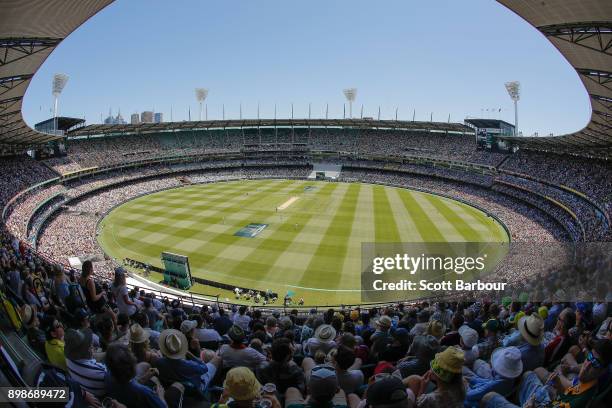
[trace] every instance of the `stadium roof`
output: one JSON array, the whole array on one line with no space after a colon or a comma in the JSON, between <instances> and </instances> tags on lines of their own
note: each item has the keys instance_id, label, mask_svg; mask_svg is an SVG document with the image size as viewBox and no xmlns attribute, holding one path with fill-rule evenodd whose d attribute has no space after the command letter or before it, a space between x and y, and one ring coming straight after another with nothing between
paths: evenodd
<instances>
[{"instance_id":1,"label":"stadium roof","mask_svg":"<svg viewBox=\"0 0 612 408\"><path fill-rule=\"evenodd\" d=\"M494 119L484 119L473 118L469 119L465 119L465 122L470 124L478 128L494 128L499 129L502 123L509 127L514 128L514 125L502 120Z\"/></svg>"},{"instance_id":2,"label":"stadium roof","mask_svg":"<svg viewBox=\"0 0 612 408\"><path fill-rule=\"evenodd\" d=\"M561 53L575 69L579 75L589 95L592 109L591 119L585 128L570 135L546 137L516 137L508 138L525 147L535 149L574 153L585 153L609 158L612 145L612 0L547 0L543 1L523 0L497 0L538 29Z\"/></svg>"},{"instance_id":3,"label":"stadium roof","mask_svg":"<svg viewBox=\"0 0 612 408\"><path fill-rule=\"evenodd\" d=\"M609 157L612 150L612 0L497 0L535 27L551 41L577 71L590 97L592 108L591 120L584 129L569 135L553 137L523 137L509 138L524 147L541 150L550 150L572 153L584 153ZM41 133L29 128L23 120L21 112L22 99L33 75L56 46L69 34L88 19L114 0L21 0L0 2L0 144L21 147L42 143L59 137Z\"/></svg>"},{"instance_id":4,"label":"stadium roof","mask_svg":"<svg viewBox=\"0 0 612 408\"><path fill-rule=\"evenodd\" d=\"M50 126L54 126L57 130L66 131L78 125L85 123L85 119L59 116L57 118L50 118L35 124L35 128L42 127Z\"/></svg>"},{"instance_id":5,"label":"stadium roof","mask_svg":"<svg viewBox=\"0 0 612 408\"><path fill-rule=\"evenodd\" d=\"M33 76L48 56L63 39L100 10L113 1L111 0L21 0L17 1L0 1L0 144L25 146L43 143L58 138L58 136L41 133L30 128L23 120L21 110L23 96Z\"/></svg>"},{"instance_id":6,"label":"stadium roof","mask_svg":"<svg viewBox=\"0 0 612 408\"><path fill-rule=\"evenodd\" d=\"M235 128L280 127L336 127L374 129L378 128L387 129L410 130L425 130L459 132L468 132L472 130L461 123L405 121L357 119L250 119L244 120L220 120L153 123L102 125L91 125L79 128L69 133L68 137L75 137L93 135L128 133L144 133L177 130Z\"/></svg>"}]
</instances>

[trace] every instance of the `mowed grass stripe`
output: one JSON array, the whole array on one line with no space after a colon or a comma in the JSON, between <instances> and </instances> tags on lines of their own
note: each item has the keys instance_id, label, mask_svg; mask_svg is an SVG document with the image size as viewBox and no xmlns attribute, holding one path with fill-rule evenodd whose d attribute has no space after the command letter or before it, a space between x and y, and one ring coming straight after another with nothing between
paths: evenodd
<instances>
[{"instance_id":1,"label":"mowed grass stripe","mask_svg":"<svg viewBox=\"0 0 612 408\"><path fill-rule=\"evenodd\" d=\"M229 275L233 275L238 272L243 271L248 271L249 277L256 279L260 279L262 284L268 282L269 278L272 274L272 267L280 256L289 248L296 238L304 229L310 220L315 215L312 213L294 213L281 224L273 231L271 236L264 240L257 240L258 244L254 247L252 247L245 259L235 265L228 272ZM322 194L333 193L339 184L334 183L328 183L316 194ZM282 235L282 239L274 238L276 235ZM300 185L301 191L303 194L303 185ZM273 213L271 217L278 216Z\"/></svg>"},{"instance_id":2,"label":"mowed grass stripe","mask_svg":"<svg viewBox=\"0 0 612 408\"><path fill-rule=\"evenodd\" d=\"M490 217L479 209L470 207L462 203L449 200L445 202L448 207L459 215L470 225L474 225L476 230L479 234L483 242L504 242L508 240L507 234L502 225L497 222L494 218Z\"/></svg>"},{"instance_id":3,"label":"mowed grass stripe","mask_svg":"<svg viewBox=\"0 0 612 408\"><path fill-rule=\"evenodd\" d=\"M422 208L432 222L432 224L444 238L448 242L459 242L465 240L461 233L457 230L453 224L448 222L444 216L430 203L430 198L438 198L438 196L428 194L420 194L414 196L415 200Z\"/></svg>"},{"instance_id":4,"label":"mowed grass stripe","mask_svg":"<svg viewBox=\"0 0 612 408\"><path fill-rule=\"evenodd\" d=\"M409 193L406 190L397 188L390 188L388 191L389 202L391 206L401 240L401 242L423 242L423 239L418 229L415 224L411 214L407 210L402 201L400 195Z\"/></svg>"},{"instance_id":5,"label":"mowed grass stripe","mask_svg":"<svg viewBox=\"0 0 612 408\"><path fill-rule=\"evenodd\" d=\"M375 242L400 242L401 238L398 230L396 221L387 194L387 188L376 184L373 189L373 216L375 227Z\"/></svg>"},{"instance_id":6,"label":"mowed grass stripe","mask_svg":"<svg viewBox=\"0 0 612 408\"><path fill-rule=\"evenodd\" d=\"M431 196L424 196L427 200L447 221L450 224L457 230L466 241L477 241L481 238L480 233L476 230L468 223L455 211L447 206L442 198Z\"/></svg>"},{"instance_id":7,"label":"mowed grass stripe","mask_svg":"<svg viewBox=\"0 0 612 408\"><path fill-rule=\"evenodd\" d=\"M348 190L348 184L344 183L331 183L334 187L333 191L335 198L328 202L324 209L326 216L322 218L315 218L305 225L301 232L293 241L289 248L276 260L275 265L278 269L271 270L267 279L272 282L277 280L284 281L289 277L287 273L289 267L299 266L299 272L294 275L290 275L291 280L289 284L296 284L301 281L307 286L313 286L308 284L308 280L312 277L306 274L307 265L311 262L321 242L321 237L333 220L333 218L342 202L343 197ZM313 244L313 237L317 239Z\"/></svg>"},{"instance_id":8,"label":"mowed grass stripe","mask_svg":"<svg viewBox=\"0 0 612 408\"><path fill-rule=\"evenodd\" d=\"M361 280L362 256L362 243L371 243L375 242L375 228L372 223L372 215L374 211L373 185L367 184L363 184L357 199L357 205L355 211L355 215L349 240L342 270L342 279L343 289L360 289ZM352 302L360 302L360 292L354 294Z\"/></svg>"},{"instance_id":9,"label":"mowed grass stripe","mask_svg":"<svg viewBox=\"0 0 612 408\"><path fill-rule=\"evenodd\" d=\"M411 216L412 219L421 236L425 242L446 242L446 240L420 205L415 199L412 192L408 192L405 194L400 194L400 197L405 208ZM422 193L414 193L418 195Z\"/></svg>"},{"instance_id":10,"label":"mowed grass stripe","mask_svg":"<svg viewBox=\"0 0 612 408\"><path fill-rule=\"evenodd\" d=\"M338 209L325 234L321 237L321 241L316 251L298 285L302 286L315 285L322 288L329 289L338 288L342 275L338 272L341 270L347 250L348 237L350 237L357 201L362 184L351 184L342 199L342 203Z\"/></svg>"},{"instance_id":11,"label":"mowed grass stripe","mask_svg":"<svg viewBox=\"0 0 612 408\"><path fill-rule=\"evenodd\" d=\"M184 239L196 236L202 232L202 228L195 229L191 228L177 228L171 224L160 224L156 230L150 233L167 233L167 237L163 242L163 244L147 242L147 235L140 236L139 238L125 237L121 237L117 240L119 245L124 246L128 246L134 251L144 254L159 254L164 251L172 249L180 250L182 248L174 246ZM271 191L280 191L283 187L293 183L287 180L276 184L272 184L256 193L248 195L240 195L241 200L237 201L241 204L254 204ZM223 221L222 213L228 210L227 208L222 211L217 211L214 215L201 220L202 224L206 222L217 224ZM148 257L155 259L154 265L162 265L157 255ZM236 205L228 211L239 209L241 205ZM193 255L196 260L199 255L197 253ZM228 226L227 229L235 228L235 226Z\"/></svg>"}]
</instances>

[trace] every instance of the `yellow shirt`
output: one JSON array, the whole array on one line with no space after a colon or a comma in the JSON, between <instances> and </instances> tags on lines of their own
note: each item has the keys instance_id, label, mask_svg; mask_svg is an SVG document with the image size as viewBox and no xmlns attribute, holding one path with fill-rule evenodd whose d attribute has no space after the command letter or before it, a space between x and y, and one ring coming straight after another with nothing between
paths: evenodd
<instances>
[{"instance_id":1,"label":"yellow shirt","mask_svg":"<svg viewBox=\"0 0 612 408\"><path fill-rule=\"evenodd\" d=\"M55 339L45 341L45 349L47 356L48 360L53 364L65 370L67 370L66 362L64 352L64 342L61 340Z\"/></svg>"}]
</instances>

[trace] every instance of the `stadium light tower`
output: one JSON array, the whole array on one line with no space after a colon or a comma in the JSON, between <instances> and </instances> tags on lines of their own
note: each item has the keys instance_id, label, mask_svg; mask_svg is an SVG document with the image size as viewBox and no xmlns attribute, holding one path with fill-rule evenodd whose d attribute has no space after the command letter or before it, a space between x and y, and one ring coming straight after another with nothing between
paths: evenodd
<instances>
[{"instance_id":1,"label":"stadium light tower","mask_svg":"<svg viewBox=\"0 0 612 408\"><path fill-rule=\"evenodd\" d=\"M208 94L208 89L204 88L196 88L195 91L196 100L198 101L199 105L199 119L201 122L202 118L202 114L203 104Z\"/></svg>"},{"instance_id":2,"label":"stadium light tower","mask_svg":"<svg viewBox=\"0 0 612 408\"><path fill-rule=\"evenodd\" d=\"M357 89L355 88L347 88L349 89L344 89L343 92L346 98L349 103L349 116L352 120L352 104L355 100L356 99Z\"/></svg>"},{"instance_id":3,"label":"stadium light tower","mask_svg":"<svg viewBox=\"0 0 612 408\"><path fill-rule=\"evenodd\" d=\"M518 102L520 98L520 83L517 81L513 81L511 82L506 82L505 85L507 91L514 103L515 115L515 123L514 136L518 135Z\"/></svg>"},{"instance_id":4,"label":"stadium light tower","mask_svg":"<svg viewBox=\"0 0 612 408\"><path fill-rule=\"evenodd\" d=\"M54 133L58 132L57 131L57 124L58 104L59 96L68 81L69 77L67 75L60 73L56 73L53 78L52 89L52 93L54 97Z\"/></svg>"}]
</instances>

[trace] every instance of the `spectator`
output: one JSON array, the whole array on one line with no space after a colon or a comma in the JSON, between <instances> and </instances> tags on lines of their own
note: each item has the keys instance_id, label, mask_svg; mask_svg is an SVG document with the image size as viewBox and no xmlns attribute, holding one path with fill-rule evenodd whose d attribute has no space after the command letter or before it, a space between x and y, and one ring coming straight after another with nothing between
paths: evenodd
<instances>
[{"instance_id":1,"label":"spectator","mask_svg":"<svg viewBox=\"0 0 612 408\"><path fill-rule=\"evenodd\" d=\"M105 388L108 396L129 407L154 407L161 408L167 406L164 397L170 402L168 406L172 407L179 406L178 402L180 401L183 388L181 384L174 383L165 391L157 377L153 375L148 376L148 380L153 387L146 386L136 381L136 359L126 346L122 344L114 344L109 347L106 356L108 367L108 372L105 378Z\"/></svg>"},{"instance_id":2,"label":"spectator","mask_svg":"<svg viewBox=\"0 0 612 408\"><path fill-rule=\"evenodd\" d=\"M409 385L416 398L416 406L419 408L437 408L441 407L460 408L464 407L465 391L466 393L461 373L464 362L463 357L463 352L457 348L453 347L449 347L441 353L436 354L431 363L431 369L425 373L424 377L414 376L409 377L403 381ZM430 386L430 382L434 382L436 386L435 390L431 392L426 392Z\"/></svg>"},{"instance_id":3,"label":"spectator","mask_svg":"<svg viewBox=\"0 0 612 408\"><path fill-rule=\"evenodd\" d=\"M136 323L130 327L129 338L129 349L134 355L138 363L145 362L152 365L157 359L161 357L159 353L155 350L151 350L149 341L150 333L143 329L140 324Z\"/></svg>"},{"instance_id":4,"label":"spectator","mask_svg":"<svg viewBox=\"0 0 612 408\"><path fill-rule=\"evenodd\" d=\"M459 346L464 352L464 363L466 367L471 368L473 364L478 357L478 350L474 348L478 341L478 332L469 326L464 325L459 328L458 332L460 336L460 342Z\"/></svg>"},{"instance_id":5,"label":"spectator","mask_svg":"<svg viewBox=\"0 0 612 408\"><path fill-rule=\"evenodd\" d=\"M338 381L340 387L347 395L351 393L357 393L362 385L364 384L364 377L363 373L355 363L356 358L353 349L345 346L339 346L335 353L332 353L332 361L335 368Z\"/></svg>"},{"instance_id":6,"label":"spectator","mask_svg":"<svg viewBox=\"0 0 612 408\"><path fill-rule=\"evenodd\" d=\"M223 345L219 350L219 355L222 359L224 368L230 368L240 366L244 366L254 370L261 366L267 361L266 356L251 347L246 347L246 334L239 326L233 325L227 333L232 343Z\"/></svg>"},{"instance_id":7,"label":"spectator","mask_svg":"<svg viewBox=\"0 0 612 408\"><path fill-rule=\"evenodd\" d=\"M582 365L575 381L571 381L560 371L549 373L542 368L535 371L529 371L524 374L518 392L518 401L522 407L551 406L579 408L587 408L598 392L598 384L602 375L606 373L612 360L612 343L608 340L598 340L594 342L592 350L588 353L586 361ZM511 403L505 398L497 393L488 393L483 399L483 405L493 407L501 406L505 408L516 408L517 406Z\"/></svg>"},{"instance_id":8,"label":"spectator","mask_svg":"<svg viewBox=\"0 0 612 408\"><path fill-rule=\"evenodd\" d=\"M286 408L325 407L334 408L347 407L346 394L340 389L336 374L333 368L325 365L319 365L312 368L309 378L307 388L307 398L305 399L299 390L295 388L289 388L285 395L285 404Z\"/></svg>"},{"instance_id":9,"label":"spectator","mask_svg":"<svg viewBox=\"0 0 612 408\"><path fill-rule=\"evenodd\" d=\"M489 319L483 324L484 334L484 341L477 343L475 347L478 353L478 358L485 360L489 360L493 350L500 346L498 334L501 328L498 319Z\"/></svg>"},{"instance_id":10,"label":"spectator","mask_svg":"<svg viewBox=\"0 0 612 408\"><path fill-rule=\"evenodd\" d=\"M307 340L304 346L304 350L307 356L314 356L319 350L326 354L337 346L334 340L336 336L336 332L334 328L330 325L323 324L316 328L314 333L314 337Z\"/></svg>"},{"instance_id":11,"label":"spectator","mask_svg":"<svg viewBox=\"0 0 612 408\"><path fill-rule=\"evenodd\" d=\"M224 392L220 399L218 404L213 404L212 408L262 408L265 406L260 402L263 398L268 401L271 408L280 408L280 404L275 396L267 393L261 394L261 385L256 378L252 371L244 367L235 367L228 371L224 383ZM229 402L230 398L234 401Z\"/></svg>"},{"instance_id":12,"label":"spectator","mask_svg":"<svg viewBox=\"0 0 612 408\"><path fill-rule=\"evenodd\" d=\"M238 309L238 312L234 317L233 321L234 325L241 327L244 331L248 331L251 320L250 315L249 317L246 313L247 309L247 306L243 305Z\"/></svg>"},{"instance_id":13,"label":"spectator","mask_svg":"<svg viewBox=\"0 0 612 408\"><path fill-rule=\"evenodd\" d=\"M274 383L279 393L283 395L290 386L304 392L305 390L305 379L303 370L293 361L293 351L290 340L286 338L278 338L273 341L271 349L271 361L256 369L257 377L261 383Z\"/></svg>"},{"instance_id":14,"label":"spectator","mask_svg":"<svg viewBox=\"0 0 612 408\"><path fill-rule=\"evenodd\" d=\"M87 391L97 397L101 397L105 395L104 378L107 370L105 365L96 361L93 356L93 332L89 329L81 330L67 329L65 337L65 353L67 368L73 378Z\"/></svg>"},{"instance_id":15,"label":"spectator","mask_svg":"<svg viewBox=\"0 0 612 408\"><path fill-rule=\"evenodd\" d=\"M480 401L484 395L490 392L496 392L504 396L509 396L514 389L515 379L519 377L523 370L523 365L521 359L521 353L519 349L515 347L508 347L506 348L499 348L494 351L491 358L491 365L481 360L477 360L474 365L475 374L468 371L465 375L468 381L469 385L465 401L466 406L478 407Z\"/></svg>"},{"instance_id":16,"label":"spectator","mask_svg":"<svg viewBox=\"0 0 612 408\"><path fill-rule=\"evenodd\" d=\"M193 397L197 399L202 399L206 390L215 374L220 363L220 359L216 357L206 364L188 352L188 346L186 337L182 332L172 329L167 329L162 332L160 336L159 343L160 349L163 356L155 361L154 365L159 371L159 378L162 384L167 387L176 382L183 384L185 387L185 395Z\"/></svg>"},{"instance_id":17,"label":"spectator","mask_svg":"<svg viewBox=\"0 0 612 408\"><path fill-rule=\"evenodd\" d=\"M64 327L62 323L53 316L48 316L45 325L46 329L45 331L46 335L45 350L47 358L51 363L67 371L66 361L64 353Z\"/></svg>"},{"instance_id":18,"label":"spectator","mask_svg":"<svg viewBox=\"0 0 612 408\"><path fill-rule=\"evenodd\" d=\"M575 327L576 321L574 311L570 308L565 308L559 315L554 329L555 337L545 346L545 357L544 364L547 366L554 362L558 361L566 354L573 343L569 333L571 328Z\"/></svg>"},{"instance_id":19,"label":"spectator","mask_svg":"<svg viewBox=\"0 0 612 408\"><path fill-rule=\"evenodd\" d=\"M414 396L412 392L408 393L406 387L400 379L390 375L389 377L383 378L375 382L367 388L366 394L365 407L372 408L412 408L414 405Z\"/></svg>"},{"instance_id":20,"label":"spectator","mask_svg":"<svg viewBox=\"0 0 612 408\"><path fill-rule=\"evenodd\" d=\"M214 319L213 326L219 335L223 336L227 333L229 329L233 324L226 314L224 310L220 307L218 317Z\"/></svg>"},{"instance_id":21,"label":"spectator","mask_svg":"<svg viewBox=\"0 0 612 408\"><path fill-rule=\"evenodd\" d=\"M21 319L26 330L29 345L41 356L46 356L45 348L46 336L44 331L40 329L40 321L35 310L29 304L24 304L20 311Z\"/></svg>"},{"instance_id":22,"label":"spectator","mask_svg":"<svg viewBox=\"0 0 612 408\"><path fill-rule=\"evenodd\" d=\"M423 375L430 369L430 363L434 356L438 351L439 347L439 343L436 338L430 335L422 335L414 338L413 342L410 347L408 353L408 357L399 361L397 367L402 378L406 378L412 375Z\"/></svg>"},{"instance_id":23,"label":"spectator","mask_svg":"<svg viewBox=\"0 0 612 408\"><path fill-rule=\"evenodd\" d=\"M115 270L115 276L114 281L112 287L112 293L116 300L117 307L119 312L125 314L130 318L138 309L136 303L132 301L128 295L128 291L126 283L126 270L122 267L116 267Z\"/></svg>"}]
</instances>

